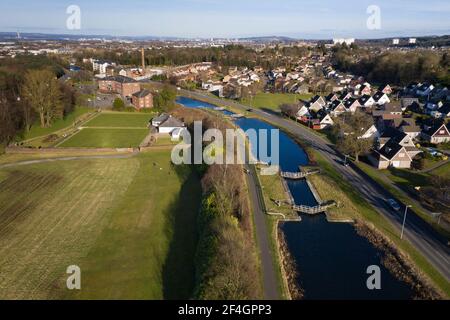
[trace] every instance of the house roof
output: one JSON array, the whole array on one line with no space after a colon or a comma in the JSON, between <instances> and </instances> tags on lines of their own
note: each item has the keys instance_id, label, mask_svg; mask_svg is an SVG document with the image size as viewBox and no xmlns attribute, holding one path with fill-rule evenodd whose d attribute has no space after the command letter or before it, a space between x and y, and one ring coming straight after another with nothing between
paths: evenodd
<instances>
[{"instance_id":1,"label":"house roof","mask_svg":"<svg viewBox=\"0 0 450 320\"><path fill-rule=\"evenodd\" d=\"M386 95L386 94L380 91L378 91L373 95L373 99L377 102L384 96Z\"/></svg>"},{"instance_id":2,"label":"house roof","mask_svg":"<svg viewBox=\"0 0 450 320\"><path fill-rule=\"evenodd\" d=\"M396 142L391 139L379 150L379 153L386 158L390 160L396 156L400 151L400 150L404 148L404 147L400 145Z\"/></svg>"},{"instance_id":3,"label":"house roof","mask_svg":"<svg viewBox=\"0 0 450 320\"><path fill-rule=\"evenodd\" d=\"M162 122L167 120L170 116L164 113L152 119L152 122Z\"/></svg>"},{"instance_id":4,"label":"house roof","mask_svg":"<svg viewBox=\"0 0 450 320\"><path fill-rule=\"evenodd\" d=\"M436 124L427 130L424 130L424 133L430 136L433 136L440 130L444 127L450 135L450 130L448 125L445 125L445 123L440 123Z\"/></svg>"},{"instance_id":5,"label":"house roof","mask_svg":"<svg viewBox=\"0 0 450 320\"><path fill-rule=\"evenodd\" d=\"M363 105L372 97L369 95L363 95L364 96L360 97L359 102L362 106Z\"/></svg>"},{"instance_id":6,"label":"house roof","mask_svg":"<svg viewBox=\"0 0 450 320\"><path fill-rule=\"evenodd\" d=\"M137 81L129 77L124 76L120 75L116 76L109 76L102 79L99 81L113 81L121 83L137 83Z\"/></svg>"},{"instance_id":7,"label":"house roof","mask_svg":"<svg viewBox=\"0 0 450 320\"><path fill-rule=\"evenodd\" d=\"M138 98L143 98L151 94L151 93L148 89L144 89L140 91L133 94L133 96L137 97Z\"/></svg>"},{"instance_id":8,"label":"house roof","mask_svg":"<svg viewBox=\"0 0 450 320\"><path fill-rule=\"evenodd\" d=\"M167 120L162 123L161 123L160 127L184 127L184 123L179 120L175 118L170 116Z\"/></svg>"}]
</instances>

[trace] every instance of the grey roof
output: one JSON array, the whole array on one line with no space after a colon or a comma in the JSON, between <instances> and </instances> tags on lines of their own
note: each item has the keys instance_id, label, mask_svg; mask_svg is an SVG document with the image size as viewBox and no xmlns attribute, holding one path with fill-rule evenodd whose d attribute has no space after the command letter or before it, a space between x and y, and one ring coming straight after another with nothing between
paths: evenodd
<instances>
[{"instance_id":1,"label":"grey roof","mask_svg":"<svg viewBox=\"0 0 450 320\"><path fill-rule=\"evenodd\" d=\"M184 127L184 123L177 119L173 117L169 117L167 120L162 123L161 123L160 127Z\"/></svg>"},{"instance_id":2,"label":"grey roof","mask_svg":"<svg viewBox=\"0 0 450 320\"><path fill-rule=\"evenodd\" d=\"M152 119L152 122L162 122L167 120L170 116L164 113Z\"/></svg>"},{"instance_id":3,"label":"grey roof","mask_svg":"<svg viewBox=\"0 0 450 320\"><path fill-rule=\"evenodd\" d=\"M133 96L140 98L146 97L148 95L152 93L147 89L144 89L140 91L133 94Z\"/></svg>"},{"instance_id":4,"label":"grey roof","mask_svg":"<svg viewBox=\"0 0 450 320\"><path fill-rule=\"evenodd\" d=\"M101 81L115 81L121 83L137 83L137 81L129 77L124 76L120 75L116 76L112 76L106 77L100 80Z\"/></svg>"}]
</instances>

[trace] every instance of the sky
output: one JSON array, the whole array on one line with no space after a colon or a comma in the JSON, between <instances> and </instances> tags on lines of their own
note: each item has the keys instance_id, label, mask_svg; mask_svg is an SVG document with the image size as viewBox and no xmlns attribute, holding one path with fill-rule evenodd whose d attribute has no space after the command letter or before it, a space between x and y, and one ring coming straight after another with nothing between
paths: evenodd
<instances>
[{"instance_id":1,"label":"sky","mask_svg":"<svg viewBox=\"0 0 450 320\"><path fill-rule=\"evenodd\" d=\"M149 36L195 38L213 38L222 37L231 38L257 36L284 36L308 39L329 39L337 37L376 38L403 36L441 35L450 33L450 0L429 0L423 1L409 0L230 0L71 0L0 0L0 32L37 32L44 33L127 36ZM70 5L78 5L81 12L81 28L77 30L68 30L66 22L70 15L65 12ZM367 28L367 21L371 14L366 11L370 5L376 5L380 10L380 29L371 29Z\"/></svg>"}]
</instances>

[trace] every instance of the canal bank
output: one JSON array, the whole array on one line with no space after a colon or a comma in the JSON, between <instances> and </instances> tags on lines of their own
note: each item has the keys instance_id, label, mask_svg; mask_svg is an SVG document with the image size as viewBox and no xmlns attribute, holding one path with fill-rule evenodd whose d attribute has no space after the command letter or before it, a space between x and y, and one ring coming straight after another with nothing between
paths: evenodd
<instances>
[{"instance_id":1,"label":"canal bank","mask_svg":"<svg viewBox=\"0 0 450 320\"><path fill-rule=\"evenodd\" d=\"M307 216L303 217L302 222L285 222L279 228L285 237L286 245L296 262L298 274L297 281L304 290L306 299L411 299L414 295L408 284L395 278L382 264L382 253L365 238L358 234L353 226L349 224L329 224L323 215L311 217ZM280 168L285 171L294 171L300 166L305 166L310 163L304 150L286 134L280 131ZM288 187L296 203L307 205L316 205L317 201L305 181L288 181ZM369 265L380 265L384 285L382 290L372 291L367 289L366 282L368 276L366 270ZM275 129L274 127L260 120L243 118L234 122L245 131L249 129ZM215 107L206 103L184 98L180 98L178 102L188 107Z\"/></svg>"}]
</instances>

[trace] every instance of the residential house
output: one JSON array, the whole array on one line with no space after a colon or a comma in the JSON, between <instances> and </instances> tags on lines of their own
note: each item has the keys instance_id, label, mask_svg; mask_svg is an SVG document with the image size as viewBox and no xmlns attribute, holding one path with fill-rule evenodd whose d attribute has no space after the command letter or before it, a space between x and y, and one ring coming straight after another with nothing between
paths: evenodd
<instances>
[{"instance_id":1,"label":"residential house","mask_svg":"<svg viewBox=\"0 0 450 320\"><path fill-rule=\"evenodd\" d=\"M383 85L379 87L379 91L388 95L392 94L393 91L390 85L388 84L384 84L386 85Z\"/></svg>"},{"instance_id":2,"label":"residential house","mask_svg":"<svg viewBox=\"0 0 450 320\"><path fill-rule=\"evenodd\" d=\"M334 101L339 99L339 96L335 93L330 93L329 95L325 97L325 101L328 103L330 103Z\"/></svg>"},{"instance_id":3,"label":"residential house","mask_svg":"<svg viewBox=\"0 0 450 320\"><path fill-rule=\"evenodd\" d=\"M366 95L370 95L372 91L371 86L368 84L364 84L360 86L358 92L356 94L361 96Z\"/></svg>"},{"instance_id":4,"label":"residential house","mask_svg":"<svg viewBox=\"0 0 450 320\"><path fill-rule=\"evenodd\" d=\"M375 93L372 98L374 98L373 99L377 105L383 105L391 102L387 94L379 91Z\"/></svg>"},{"instance_id":5,"label":"residential house","mask_svg":"<svg viewBox=\"0 0 450 320\"><path fill-rule=\"evenodd\" d=\"M307 122L311 116L311 114L307 106L308 105L301 105L299 109L296 114L297 119L303 122Z\"/></svg>"},{"instance_id":6,"label":"residential house","mask_svg":"<svg viewBox=\"0 0 450 320\"><path fill-rule=\"evenodd\" d=\"M311 99L308 104L309 111L310 110L316 112L317 112L322 109L326 106L326 102L325 101L321 96L317 95Z\"/></svg>"},{"instance_id":7,"label":"residential house","mask_svg":"<svg viewBox=\"0 0 450 320\"><path fill-rule=\"evenodd\" d=\"M450 131L448 126L444 123L439 123L431 127L426 128L422 133L422 137L427 141L431 143L436 144L445 143L450 141Z\"/></svg>"},{"instance_id":8,"label":"residential house","mask_svg":"<svg viewBox=\"0 0 450 320\"><path fill-rule=\"evenodd\" d=\"M379 137L380 135L380 134L376 126L374 125L373 125L365 131L362 135L357 138L360 139L374 139Z\"/></svg>"},{"instance_id":9,"label":"residential house","mask_svg":"<svg viewBox=\"0 0 450 320\"><path fill-rule=\"evenodd\" d=\"M358 100L361 107L373 107L371 106L375 105L375 100L371 97L373 96L367 95L363 95L363 96L358 99L360 100Z\"/></svg>"},{"instance_id":10,"label":"residential house","mask_svg":"<svg viewBox=\"0 0 450 320\"><path fill-rule=\"evenodd\" d=\"M133 94L132 97L132 102L133 106L137 109L153 108L153 96L152 94L149 90L145 89L140 91Z\"/></svg>"},{"instance_id":11,"label":"residential house","mask_svg":"<svg viewBox=\"0 0 450 320\"><path fill-rule=\"evenodd\" d=\"M185 124L181 121L172 116L169 116L169 118L158 125L158 132L161 133L168 133L170 134L176 130L185 128Z\"/></svg>"},{"instance_id":12,"label":"residential house","mask_svg":"<svg viewBox=\"0 0 450 320\"><path fill-rule=\"evenodd\" d=\"M358 100L354 98L350 98L346 100L343 103L345 107L347 112L352 112L352 113L356 112L357 108L361 106Z\"/></svg>"},{"instance_id":13,"label":"residential house","mask_svg":"<svg viewBox=\"0 0 450 320\"><path fill-rule=\"evenodd\" d=\"M384 144L380 145L380 149L376 150L369 156L369 160L373 163L373 165L379 169L386 169L390 167L399 168L410 168L413 160L421 151L415 147L414 143L410 137L406 134L398 131L392 131L396 133Z\"/></svg>"},{"instance_id":14,"label":"residential house","mask_svg":"<svg viewBox=\"0 0 450 320\"><path fill-rule=\"evenodd\" d=\"M330 127L334 125L334 122L330 115L324 111L322 110L316 113L312 113L311 117L312 119L310 120L311 126L314 130L322 130Z\"/></svg>"},{"instance_id":15,"label":"residential house","mask_svg":"<svg viewBox=\"0 0 450 320\"><path fill-rule=\"evenodd\" d=\"M331 115L334 117L339 116L339 115L344 113L348 111L342 101L338 100L334 100L330 105Z\"/></svg>"},{"instance_id":16,"label":"residential house","mask_svg":"<svg viewBox=\"0 0 450 320\"><path fill-rule=\"evenodd\" d=\"M152 123L151 121L152 126L156 128L159 127L160 124L167 120L170 116L167 114L164 113L152 119Z\"/></svg>"}]
</instances>

